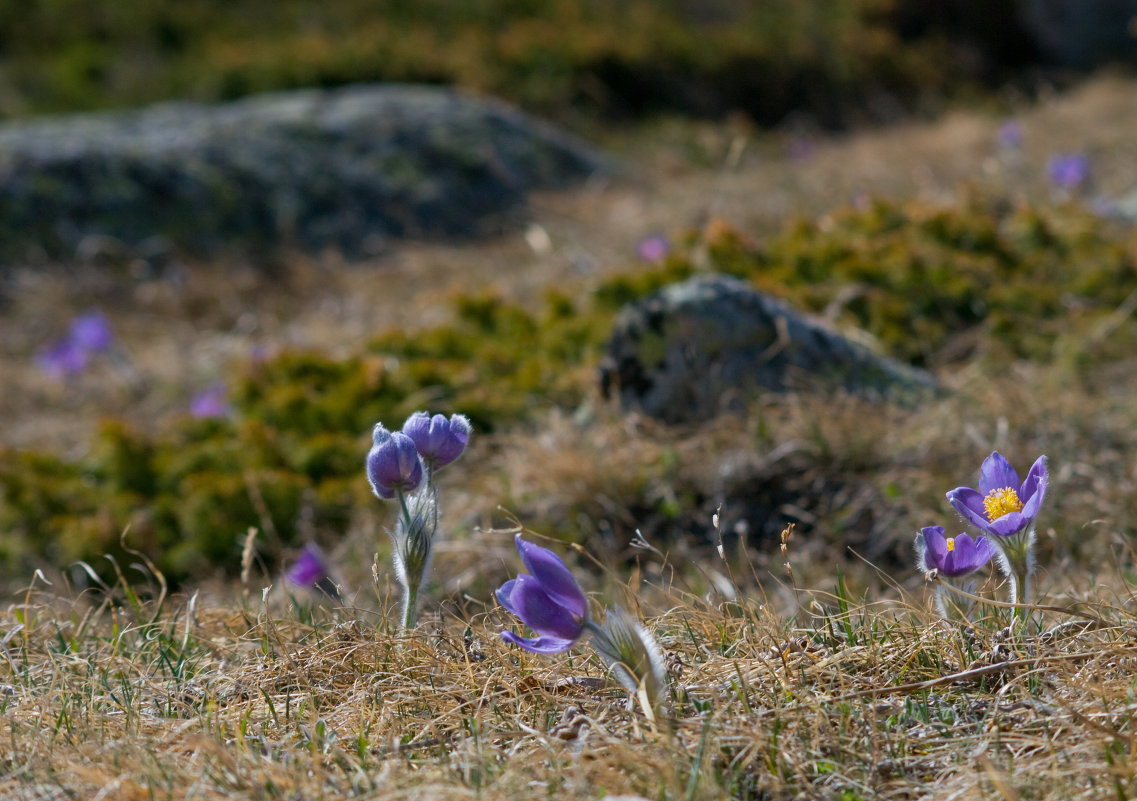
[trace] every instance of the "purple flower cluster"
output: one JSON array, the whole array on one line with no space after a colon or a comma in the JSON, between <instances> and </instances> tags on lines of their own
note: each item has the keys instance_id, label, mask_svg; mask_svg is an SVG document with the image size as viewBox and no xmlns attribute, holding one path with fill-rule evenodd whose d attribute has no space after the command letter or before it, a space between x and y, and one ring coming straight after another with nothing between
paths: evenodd
<instances>
[{"instance_id":1,"label":"purple flower cluster","mask_svg":"<svg viewBox=\"0 0 1137 801\"><path fill-rule=\"evenodd\" d=\"M114 338L105 315L98 311L92 311L75 318L72 322L67 336L50 344L40 351L37 357L37 362L46 375L57 380L64 380L78 375L85 371L94 353L110 350L114 344Z\"/></svg>"},{"instance_id":2,"label":"purple flower cluster","mask_svg":"<svg viewBox=\"0 0 1137 801\"><path fill-rule=\"evenodd\" d=\"M941 526L925 527L916 537L917 567L927 575L953 580L969 576L994 559L1010 581L1012 602L1022 604L1027 602L1030 575L1033 569L1034 522L1045 498L1048 482L1046 456L1040 456L1031 467L1025 480L1020 480L1019 474L998 451L991 453L982 463L979 474L978 488L958 487L945 494L949 503L964 519L982 533L975 540L966 534L946 538Z\"/></svg>"},{"instance_id":3,"label":"purple flower cluster","mask_svg":"<svg viewBox=\"0 0 1137 801\"><path fill-rule=\"evenodd\" d=\"M463 415L455 414L448 418L443 415L416 411L405 422L400 431L392 432L380 423L375 424L372 435L372 445L365 462L366 476L375 495L384 500L397 499L400 507L394 530L390 532L394 548L393 557L397 579L404 589L403 627L410 628L414 622L419 588L428 569L439 516L438 494L434 482L435 473L456 460L466 449L471 431L470 421Z\"/></svg>"}]
</instances>

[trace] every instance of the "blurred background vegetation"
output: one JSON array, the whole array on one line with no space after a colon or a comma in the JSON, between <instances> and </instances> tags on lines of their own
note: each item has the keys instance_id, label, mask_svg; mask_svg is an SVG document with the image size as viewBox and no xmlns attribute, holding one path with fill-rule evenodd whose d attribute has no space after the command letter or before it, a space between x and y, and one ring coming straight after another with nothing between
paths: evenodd
<instances>
[{"instance_id":1,"label":"blurred background vegetation","mask_svg":"<svg viewBox=\"0 0 1137 801\"><path fill-rule=\"evenodd\" d=\"M889 356L934 369L1023 359L1064 369L1064 389L1093 394L1110 380L1098 367L1135 352L1137 328L1115 318L1137 281L1137 260L1130 229L1074 203L1054 205L1010 202L1006 196L972 196L949 206L875 200L765 236L717 222L673 234L672 250L659 265L637 264L576 294L552 287L537 304L518 305L490 291L456 298L451 321L422 331L377 331L369 343L333 355L296 348L229 371L232 414L213 420L106 421L80 457L0 446L0 569L10 575L121 551L122 530L174 580L239 570L242 536L250 525L263 529L262 553L273 565L306 540L337 541L360 509L376 507L361 473L371 426L379 419L393 427L415 409L469 414L479 434L530 430L555 409L586 418L595 388L593 369L620 305L701 270L731 273L797 305L868 333ZM762 126L795 121L835 129L941 110L949 103L1000 106L1007 92L1021 96L1105 62L1132 60L1135 39L1124 24L1135 3L1017 0L344 0L320 4L301 0L0 0L0 119L176 100L220 101L271 90L389 80L453 85L506 99L592 136L660 115L718 120L737 113ZM714 509L714 487L680 482L675 459L654 454L631 471L601 475L624 508L596 507L598 494L582 493L577 504L534 506L523 522L548 533L584 539L602 530L625 541L654 514L683 528ZM864 488L916 519L941 497L899 494L871 443L862 451L830 459L834 483ZM847 510L800 499L811 527L856 540L898 542L910 530L886 515L849 524ZM802 432L775 428L754 433L753 448L766 452ZM500 502L526 511L503 478ZM1125 431L1124 419L1103 435Z\"/></svg>"},{"instance_id":2,"label":"blurred background vegetation","mask_svg":"<svg viewBox=\"0 0 1137 801\"><path fill-rule=\"evenodd\" d=\"M777 123L793 112L806 113L826 128L882 117L1017 81L1029 88L1041 66L1090 67L1098 60L1130 55L1121 2L1097 2L1057 14L1053 8L1079 4L1033 0L523 0L342 0L317 4L302 0L121 0L109 4L79 0L0 0L0 117L138 105L173 98L219 101L262 91L376 81L402 81L455 85L511 100L532 111L581 127L662 112L708 117L738 111L763 124Z\"/></svg>"}]
</instances>

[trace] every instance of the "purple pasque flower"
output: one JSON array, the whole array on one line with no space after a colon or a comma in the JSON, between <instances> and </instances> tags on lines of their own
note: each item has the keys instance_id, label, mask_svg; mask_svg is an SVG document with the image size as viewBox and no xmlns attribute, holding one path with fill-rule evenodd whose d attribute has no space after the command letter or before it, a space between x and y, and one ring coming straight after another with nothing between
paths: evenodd
<instances>
[{"instance_id":1,"label":"purple pasque flower","mask_svg":"<svg viewBox=\"0 0 1137 801\"><path fill-rule=\"evenodd\" d=\"M332 599L340 599L339 589L334 579L328 562L321 550L314 544L308 542L286 573L285 577L288 582L295 586L319 592Z\"/></svg>"},{"instance_id":2,"label":"purple pasque flower","mask_svg":"<svg viewBox=\"0 0 1137 801\"><path fill-rule=\"evenodd\" d=\"M369 482L375 494L382 499L393 499L399 493L410 493L417 489L423 478L423 464L413 440L402 432L390 432L381 423L377 423L373 431L373 445L366 458L366 471Z\"/></svg>"},{"instance_id":3,"label":"purple pasque flower","mask_svg":"<svg viewBox=\"0 0 1137 801\"><path fill-rule=\"evenodd\" d=\"M329 577L330 570L324 555L316 545L309 543L303 549L287 572L286 577L288 581L295 585L303 587L315 587L320 581Z\"/></svg>"},{"instance_id":4,"label":"purple pasque flower","mask_svg":"<svg viewBox=\"0 0 1137 801\"><path fill-rule=\"evenodd\" d=\"M519 533L514 540L529 574L523 574L505 583L496 592L499 603L540 636L533 638L522 638L510 631L501 632L502 639L534 653L558 653L567 650L581 637L589 620L588 601L580 587L561 559L549 549L524 541Z\"/></svg>"},{"instance_id":5,"label":"purple pasque flower","mask_svg":"<svg viewBox=\"0 0 1137 801\"><path fill-rule=\"evenodd\" d=\"M934 572L949 578L965 576L978 570L987 564L995 554L995 550L988 538L982 535L973 540L968 534L963 533L953 537L945 537L944 529L940 525L922 528L915 541L919 569L926 574Z\"/></svg>"},{"instance_id":6,"label":"purple pasque flower","mask_svg":"<svg viewBox=\"0 0 1137 801\"><path fill-rule=\"evenodd\" d=\"M89 359L87 350L79 346L69 337L58 341L46 347L37 354L36 361L45 374L56 380L64 380L80 374L86 369Z\"/></svg>"},{"instance_id":7,"label":"purple pasque flower","mask_svg":"<svg viewBox=\"0 0 1137 801\"><path fill-rule=\"evenodd\" d=\"M645 262L655 264L663 262L670 250L670 245L666 237L662 234L656 233L646 237L639 242L636 247L636 253L638 258Z\"/></svg>"},{"instance_id":8,"label":"purple pasque flower","mask_svg":"<svg viewBox=\"0 0 1137 801\"><path fill-rule=\"evenodd\" d=\"M214 419L226 416L229 411L229 405L226 399L227 389L224 384L218 383L195 395L190 402L190 414L196 419Z\"/></svg>"},{"instance_id":9,"label":"purple pasque flower","mask_svg":"<svg viewBox=\"0 0 1137 801\"><path fill-rule=\"evenodd\" d=\"M87 351L101 351L110 349L115 341L106 317L101 311L92 311L75 318L72 322L69 337L74 344Z\"/></svg>"},{"instance_id":10,"label":"purple pasque flower","mask_svg":"<svg viewBox=\"0 0 1137 801\"><path fill-rule=\"evenodd\" d=\"M1018 474L1005 458L996 451L986 458L981 466L978 490L962 486L947 493L948 502L968 521L983 531L999 537L1009 537L1027 529L1036 517L1044 499L1048 480L1045 455L1039 457L1032 466L1025 480L1020 483Z\"/></svg>"},{"instance_id":11,"label":"purple pasque flower","mask_svg":"<svg viewBox=\"0 0 1137 801\"><path fill-rule=\"evenodd\" d=\"M467 446L471 430L471 424L464 415L454 414L448 419L442 414L431 415L423 410L412 414L403 425L402 432L412 439L424 463L433 470L438 470L456 460L464 451Z\"/></svg>"},{"instance_id":12,"label":"purple pasque flower","mask_svg":"<svg viewBox=\"0 0 1137 801\"><path fill-rule=\"evenodd\" d=\"M1085 154L1077 153L1070 153L1066 154L1057 154L1048 159L1047 170L1050 181L1057 187L1061 189L1070 190L1078 188L1088 180L1090 172L1089 158Z\"/></svg>"}]
</instances>

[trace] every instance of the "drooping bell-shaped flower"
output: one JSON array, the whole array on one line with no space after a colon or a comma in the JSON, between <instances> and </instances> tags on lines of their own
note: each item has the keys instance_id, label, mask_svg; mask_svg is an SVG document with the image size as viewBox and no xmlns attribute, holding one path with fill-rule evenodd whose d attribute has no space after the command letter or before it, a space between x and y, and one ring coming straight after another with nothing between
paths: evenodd
<instances>
[{"instance_id":1,"label":"drooping bell-shaped flower","mask_svg":"<svg viewBox=\"0 0 1137 801\"><path fill-rule=\"evenodd\" d=\"M394 499L398 493L410 493L419 487L423 477L423 465L414 441L402 432L390 432L380 423L373 429L373 445L366 458L366 471L369 482L375 494L383 500Z\"/></svg>"},{"instance_id":2,"label":"drooping bell-shaped flower","mask_svg":"<svg viewBox=\"0 0 1137 801\"><path fill-rule=\"evenodd\" d=\"M464 451L467 446L471 429L470 421L464 415L454 414L449 419L441 414L430 415L426 412L420 411L412 414L403 425L402 432L412 439L423 461L432 471L436 471L456 460Z\"/></svg>"},{"instance_id":3,"label":"drooping bell-shaped flower","mask_svg":"<svg viewBox=\"0 0 1137 801\"><path fill-rule=\"evenodd\" d=\"M588 601L581 588L561 559L550 550L523 540L519 533L514 540L529 574L523 574L505 583L496 593L499 603L540 636L533 638L523 638L510 631L504 631L500 634L504 640L535 653L556 653L566 651L581 637L589 620Z\"/></svg>"},{"instance_id":4,"label":"drooping bell-shaped flower","mask_svg":"<svg viewBox=\"0 0 1137 801\"><path fill-rule=\"evenodd\" d=\"M335 599L340 599L339 589L331 573L331 569L326 558L317 545L310 543L305 546L287 571L285 577L290 584L302 588L316 591Z\"/></svg>"}]
</instances>

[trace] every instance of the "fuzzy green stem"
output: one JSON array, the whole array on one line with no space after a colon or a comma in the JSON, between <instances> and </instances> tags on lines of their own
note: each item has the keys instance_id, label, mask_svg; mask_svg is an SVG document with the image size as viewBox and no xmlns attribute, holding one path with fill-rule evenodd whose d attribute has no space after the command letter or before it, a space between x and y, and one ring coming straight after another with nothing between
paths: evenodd
<instances>
[{"instance_id":1,"label":"fuzzy green stem","mask_svg":"<svg viewBox=\"0 0 1137 801\"><path fill-rule=\"evenodd\" d=\"M402 621L402 628L408 631L415 626L419 584L408 581L404 595L404 607Z\"/></svg>"}]
</instances>

